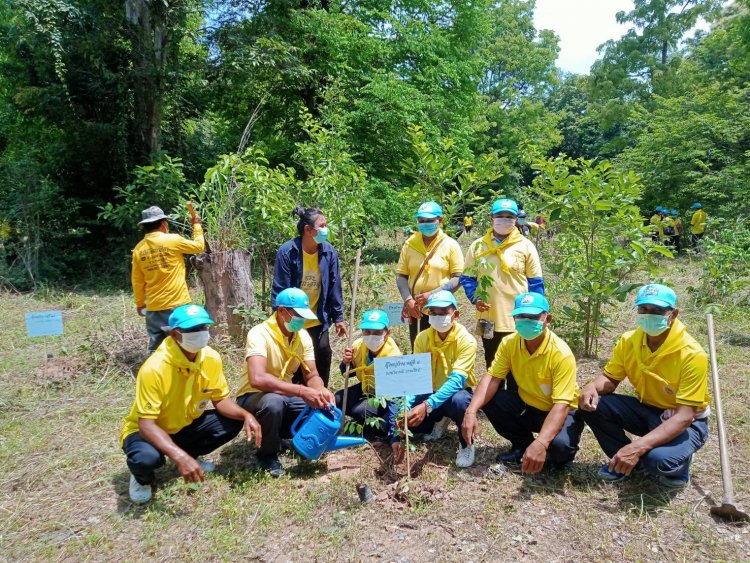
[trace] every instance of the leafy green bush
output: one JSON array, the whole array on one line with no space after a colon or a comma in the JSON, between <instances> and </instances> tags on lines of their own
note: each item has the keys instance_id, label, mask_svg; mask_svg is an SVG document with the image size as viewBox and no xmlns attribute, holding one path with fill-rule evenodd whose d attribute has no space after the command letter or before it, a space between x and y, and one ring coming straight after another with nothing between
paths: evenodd
<instances>
[{"instance_id":1,"label":"leafy green bush","mask_svg":"<svg viewBox=\"0 0 750 563\"><path fill-rule=\"evenodd\" d=\"M703 237L702 242L704 252L702 264L704 273L699 287L695 292L700 302L707 303L714 303L729 299L733 305L740 305L747 304L749 295L747 289L750 285L750 229L742 218L731 221L723 221L718 229L712 229L712 237Z\"/></svg>"}]
</instances>

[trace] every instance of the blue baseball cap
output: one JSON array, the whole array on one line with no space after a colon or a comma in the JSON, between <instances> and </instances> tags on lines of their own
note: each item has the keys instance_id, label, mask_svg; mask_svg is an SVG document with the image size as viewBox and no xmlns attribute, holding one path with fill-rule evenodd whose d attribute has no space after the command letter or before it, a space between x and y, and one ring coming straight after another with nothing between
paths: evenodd
<instances>
[{"instance_id":1,"label":"blue baseball cap","mask_svg":"<svg viewBox=\"0 0 750 563\"><path fill-rule=\"evenodd\" d=\"M423 311L427 310L431 307L447 307L452 306L458 309L458 305L454 295L451 291L444 290L433 292L428 299Z\"/></svg>"},{"instance_id":2,"label":"blue baseball cap","mask_svg":"<svg viewBox=\"0 0 750 563\"><path fill-rule=\"evenodd\" d=\"M291 308L303 318L309 320L317 320L317 316L310 308L309 298L305 292L298 288L288 288L277 294L275 305L279 307Z\"/></svg>"},{"instance_id":3,"label":"blue baseball cap","mask_svg":"<svg viewBox=\"0 0 750 563\"><path fill-rule=\"evenodd\" d=\"M416 216L418 218L424 218L431 219L438 218L443 216L443 212L441 206L437 203L433 201L429 201L420 205L417 211Z\"/></svg>"},{"instance_id":4,"label":"blue baseball cap","mask_svg":"<svg viewBox=\"0 0 750 563\"><path fill-rule=\"evenodd\" d=\"M546 298L541 294L533 292L527 292L516 297L514 303L515 307L511 313L512 316L524 314L534 315L538 315L544 312L549 312L549 304Z\"/></svg>"},{"instance_id":5,"label":"blue baseball cap","mask_svg":"<svg viewBox=\"0 0 750 563\"><path fill-rule=\"evenodd\" d=\"M691 205L691 209L698 209L702 208L702 207L701 203L697 202L696 202Z\"/></svg>"},{"instance_id":6,"label":"blue baseball cap","mask_svg":"<svg viewBox=\"0 0 750 563\"><path fill-rule=\"evenodd\" d=\"M389 320L385 311L377 309L374 309L363 312L359 328L363 330L367 329L370 330L380 330L389 328Z\"/></svg>"},{"instance_id":7,"label":"blue baseball cap","mask_svg":"<svg viewBox=\"0 0 750 563\"><path fill-rule=\"evenodd\" d=\"M657 206L655 209L655 211L660 212L664 211L664 208L661 206Z\"/></svg>"},{"instance_id":8,"label":"blue baseball cap","mask_svg":"<svg viewBox=\"0 0 750 563\"><path fill-rule=\"evenodd\" d=\"M205 308L199 305L193 304L187 304L175 308L168 318L168 329L171 330L176 328L187 329L206 324L214 324Z\"/></svg>"},{"instance_id":9,"label":"blue baseball cap","mask_svg":"<svg viewBox=\"0 0 750 563\"><path fill-rule=\"evenodd\" d=\"M492 206L490 214L493 215L505 211L510 212L517 216L518 216L519 212L517 203L513 200L505 198L494 201Z\"/></svg>"},{"instance_id":10,"label":"blue baseball cap","mask_svg":"<svg viewBox=\"0 0 750 563\"><path fill-rule=\"evenodd\" d=\"M670 212L672 216L677 216L678 214L677 210L673 209L674 210L670 210L672 211Z\"/></svg>"},{"instance_id":11,"label":"blue baseball cap","mask_svg":"<svg viewBox=\"0 0 750 563\"><path fill-rule=\"evenodd\" d=\"M675 308L677 300L675 292L670 288L661 284L648 284L641 288L637 295L636 306L648 304L655 305L659 307Z\"/></svg>"}]
</instances>

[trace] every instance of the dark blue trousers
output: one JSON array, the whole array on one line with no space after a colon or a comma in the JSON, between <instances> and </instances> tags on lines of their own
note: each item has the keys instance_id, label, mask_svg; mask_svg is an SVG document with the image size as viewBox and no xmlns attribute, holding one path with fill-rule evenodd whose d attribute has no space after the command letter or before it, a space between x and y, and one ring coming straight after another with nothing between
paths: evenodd
<instances>
[{"instance_id":1,"label":"dark blue trousers","mask_svg":"<svg viewBox=\"0 0 750 563\"><path fill-rule=\"evenodd\" d=\"M227 418L213 410L205 412L189 425L174 434L170 435L174 443L192 457L208 454L236 437L243 427L243 422ZM154 471L165 464L165 456L150 443L144 439L138 431L126 437L123 443L123 450L127 456L127 463L130 471L141 485L154 483Z\"/></svg>"},{"instance_id":2,"label":"dark blue trousers","mask_svg":"<svg viewBox=\"0 0 750 563\"><path fill-rule=\"evenodd\" d=\"M662 410L642 403L637 398L618 394L600 395L597 410L592 412L579 411L584 421L588 424L606 455L611 458L623 447L631 443L625 431L638 436L643 436L662 424ZM708 437L708 423L706 419L695 421L681 434L669 442L653 449L640 459L639 466L651 474L671 477L683 475L688 468L690 456L704 445Z\"/></svg>"},{"instance_id":3,"label":"dark blue trousers","mask_svg":"<svg viewBox=\"0 0 750 563\"><path fill-rule=\"evenodd\" d=\"M455 423L459 429L459 440L462 447L466 447L466 443L463 438L460 431L466 409L468 408L472 398L472 393L471 389L464 389L453 394L451 398L435 409L426 417L420 425L414 428L411 427L408 429L414 433L426 434L431 432L435 424L440 421L443 417L448 417ZM395 422L398 415L399 403L391 400L388 405L388 420L391 431L395 426ZM416 396L413 407L420 404L430 397L430 393ZM399 436L391 435L390 438L391 444L400 440Z\"/></svg>"},{"instance_id":4,"label":"dark blue trousers","mask_svg":"<svg viewBox=\"0 0 750 563\"><path fill-rule=\"evenodd\" d=\"M385 427L385 420L387 413L387 407L373 407L368 402L368 396L363 393L362 384L350 385L348 389L347 406L345 414L352 417L358 424L365 424L365 418L371 419L379 417L383 419L383 422L377 430L384 431ZM336 406L342 408L344 391L342 389L335 393Z\"/></svg>"},{"instance_id":5,"label":"dark blue trousers","mask_svg":"<svg viewBox=\"0 0 750 563\"><path fill-rule=\"evenodd\" d=\"M255 415L261 427L262 435L262 443L257 452L257 458L267 458L277 456L281 449L281 438L291 438L291 426L307 404L300 398L276 393L252 392L238 397L237 402L242 408Z\"/></svg>"},{"instance_id":6,"label":"dark blue trousers","mask_svg":"<svg viewBox=\"0 0 750 563\"><path fill-rule=\"evenodd\" d=\"M541 430L548 413L525 404L518 394L517 389L499 389L491 400L482 409L488 419L499 434L511 442L512 448L523 451L534 441L533 433ZM583 426L577 410L569 411L561 430L549 445L548 450L548 458L552 463L561 465L572 461L577 453Z\"/></svg>"}]
</instances>

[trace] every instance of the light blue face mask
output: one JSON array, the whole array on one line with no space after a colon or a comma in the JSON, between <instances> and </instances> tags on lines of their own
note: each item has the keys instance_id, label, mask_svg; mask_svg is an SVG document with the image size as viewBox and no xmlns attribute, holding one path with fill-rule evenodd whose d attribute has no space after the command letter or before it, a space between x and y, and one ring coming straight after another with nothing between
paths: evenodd
<instances>
[{"instance_id":1,"label":"light blue face mask","mask_svg":"<svg viewBox=\"0 0 750 563\"><path fill-rule=\"evenodd\" d=\"M661 334L669 328L669 315L649 314L638 314L638 324L642 330L651 336L657 336Z\"/></svg>"},{"instance_id":2,"label":"light blue face mask","mask_svg":"<svg viewBox=\"0 0 750 563\"><path fill-rule=\"evenodd\" d=\"M528 340L533 340L543 333L544 325L544 321L532 319L518 318L520 319L515 319L515 326L516 330L523 339Z\"/></svg>"},{"instance_id":3,"label":"light blue face mask","mask_svg":"<svg viewBox=\"0 0 750 563\"><path fill-rule=\"evenodd\" d=\"M305 319L298 317L293 317L288 321L284 323L286 329L290 332L295 333L299 331L303 328L305 323Z\"/></svg>"},{"instance_id":4,"label":"light blue face mask","mask_svg":"<svg viewBox=\"0 0 750 563\"><path fill-rule=\"evenodd\" d=\"M436 234L439 228L439 224L437 221L432 223L418 223L418 229L420 233L428 237L432 236Z\"/></svg>"},{"instance_id":5,"label":"light blue face mask","mask_svg":"<svg viewBox=\"0 0 750 563\"><path fill-rule=\"evenodd\" d=\"M317 234L313 237L315 242L319 244L327 240L329 235L329 231L328 227L321 227L317 229Z\"/></svg>"},{"instance_id":6,"label":"light blue face mask","mask_svg":"<svg viewBox=\"0 0 750 563\"><path fill-rule=\"evenodd\" d=\"M517 221L518 225L520 225L522 226L527 224L527 219L523 218L519 218Z\"/></svg>"}]
</instances>

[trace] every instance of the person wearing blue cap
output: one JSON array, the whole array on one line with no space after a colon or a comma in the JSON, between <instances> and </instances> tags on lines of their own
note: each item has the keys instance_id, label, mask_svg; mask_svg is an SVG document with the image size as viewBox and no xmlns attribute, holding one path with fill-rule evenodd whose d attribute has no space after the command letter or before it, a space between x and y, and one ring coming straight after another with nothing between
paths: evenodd
<instances>
[{"instance_id":1,"label":"person wearing blue cap","mask_svg":"<svg viewBox=\"0 0 750 563\"><path fill-rule=\"evenodd\" d=\"M697 248L705 233L707 221L707 215L702 208L702 204L698 202L692 204L691 208L694 212L691 218L691 240L693 248Z\"/></svg>"},{"instance_id":2,"label":"person wearing blue cap","mask_svg":"<svg viewBox=\"0 0 750 563\"><path fill-rule=\"evenodd\" d=\"M197 458L213 451L234 438L244 427L248 441L255 435L256 447L261 445L262 432L255 417L241 408L229 397L230 391L224 375L221 356L209 346L209 327L213 322L205 309L199 305L187 304L176 308L168 318L169 335L141 367L136 380L135 399L120 434L120 444L127 457L127 463L131 472L129 494L132 501L140 503L151 499L154 471L165 463L165 455L174 461L180 474L186 482L204 481L204 473L213 471L214 464ZM215 410L206 410L212 404Z\"/></svg>"},{"instance_id":3,"label":"person wearing blue cap","mask_svg":"<svg viewBox=\"0 0 750 563\"><path fill-rule=\"evenodd\" d=\"M383 419L387 411L386 406L372 406L367 400L375 397L374 359L380 357L400 356L401 352L397 344L390 335L388 314L384 311L377 309L364 311L359 327L362 332L362 337L354 341L352 347L344 350L343 357L340 368L343 375L346 371L347 366L351 365L349 375L358 377L359 383L348 388L346 414L350 416L357 422L361 424L366 424L366 419ZM344 391L342 389L335 394L337 407L342 408ZM378 426L379 430L385 430L384 423Z\"/></svg>"},{"instance_id":4,"label":"person wearing blue cap","mask_svg":"<svg viewBox=\"0 0 750 563\"><path fill-rule=\"evenodd\" d=\"M669 209L664 208L662 212L661 228L663 237L661 241L665 246L672 246L674 236L676 232L674 220Z\"/></svg>"},{"instance_id":5,"label":"person wearing blue cap","mask_svg":"<svg viewBox=\"0 0 750 563\"><path fill-rule=\"evenodd\" d=\"M679 253L681 249L681 241L683 230L683 225L681 219L677 210L673 209L669 212L672 219L674 228L674 234L671 238L671 245L675 251Z\"/></svg>"},{"instance_id":6,"label":"person wearing blue cap","mask_svg":"<svg viewBox=\"0 0 750 563\"><path fill-rule=\"evenodd\" d=\"M568 345L548 328L552 319L547 298L537 293L524 293L516 297L512 313L517 332L501 342L490 368L477 387L463 420L462 433L467 443L472 443L479 430L477 415L481 408L496 431L510 442L510 449L496 458L503 463L522 463L521 471L531 474L539 473L548 462L557 470L574 460L584 425L577 414L578 388L576 380L576 360ZM515 387L502 388L502 382L512 372L516 383Z\"/></svg>"},{"instance_id":7,"label":"person wearing blue cap","mask_svg":"<svg viewBox=\"0 0 750 563\"><path fill-rule=\"evenodd\" d=\"M327 387L329 379L332 357L329 334L329 328L333 325L339 338L346 336L347 332L343 308L343 299L338 252L328 241L329 229L326 218L320 209L296 207L294 213L298 218L297 226L298 236L282 245L277 251L271 293L272 303L275 303L279 293L287 288L300 288L307 294L310 301L310 307L315 313L315 318L306 320L304 326L312 340L318 373ZM303 382L303 373L296 373L294 380L297 384Z\"/></svg>"},{"instance_id":8,"label":"person wearing blue cap","mask_svg":"<svg viewBox=\"0 0 750 563\"><path fill-rule=\"evenodd\" d=\"M460 281L468 298L476 307L479 330L483 343L485 364L489 366L501 341L515 330L512 312L515 296L528 291L544 294L544 280L539 256L535 245L516 229L516 220L519 214L518 204L512 199L499 199L493 203L490 214L492 226L482 237L471 244L466 256L466 272L461 276ZM483 288L488 296L480 299L477 291L481 280L491 280L490 286Z\"/></svg>"},{"instance_id":9,"label":"person wearing blue cap","mask_svg":"<svg viewBox=\"0 0 750 563\"><path fill-rule=\"evenodd\" d=\"M428 201L419 206L416 215L418 232L408 238L402 247L397 268L397 286L404 303L402 318L409 321L410 342L413 348L415 339L418 333L425 328L422 311L430 295L434 292L444 290L453 291L458 287L460 275L464 268L464 258L458 242L443 232L442 228L443 218L443 211L439 203Z\"/></svg>"},{"instance_id":10,"label":"person wearing blue cap","mask_svg":"<svg viewBox=\"0 0 750 563\"><path fill-rule=\"evenodd\" d=\"M237 404L258 417L263 433L263 442L257 453L257 466L275 478L284 475L285 471L278 457L282 438L291 438L291 426L306 404L314 408L326 408L335 402L335 397L326 387L317 370L312 338L304 328L306 320L316 319L315 313L311 310L309 296L300 288L287 288L278 293L274 302L275 312L267 320L251 329L248 333L246 342L244 384L238 392ZM298 369L302 370L304 380L302 384L294 383L293 378Z\"/></svg>"},{"instance_id":11,"label":"person wearing blue cap","mask_svg":"<svg viewBox=\"0 0 750 563\"><path fill-rule=\"evenodd\" d=\"M652 238L654 242L659 242L663 239L662 226L662 216L663 206L657 206L654 213L651 217L649 222L652 227Z\"/></svg>"},{"instance_id":12,"label":"person wearing blue cap","mask_svg":"<svg viewBox=\"0 0 750 563\"><path fill-rule=\"evenodd\" d=\"M583 389L579 402L582 416L610 461L601 467L598 474L601 479L610 482L618 482L635 471L643 471L665 487L682 488L690 483L690 468L694 454L708 439L709 396L707 375L708 363L707 354L678 318L677 298L672 288L659 284L649 284L640 289L637 296L638 329L622 334L602 375ZM618 386L626 377L635 389L636 397L614 393ZM633 442L625 432L640 437Z\"/></svg>"},{"instance_id":13,"label":"person wearing blue cap","mask_svg":"<svg viewBox=\"0 0 750 563\"><path fill-rule=\"evenodd\" d=\"M451 291L441 290L431 294L424 309L429 313L429 328L419 333L414 345L414 354L427 353L431 354L433 393L407 397L405 406L408 411L406 415L409 429L416 433L431 433L438 422L447 417L461 427L465 411L471 400L471 388L476 384L475 365L477 346L475 339L464 326L458 322L459 312L455 297ZM399 463L405 453L396 429L398 416L401 409L396 400L389 403L388 423L390 440L395 463ZM456 459L456 465L463 468L472 466L474 459L474 446L466 443L459 432L460 445Z\"/></svg>"}]
</instances>

